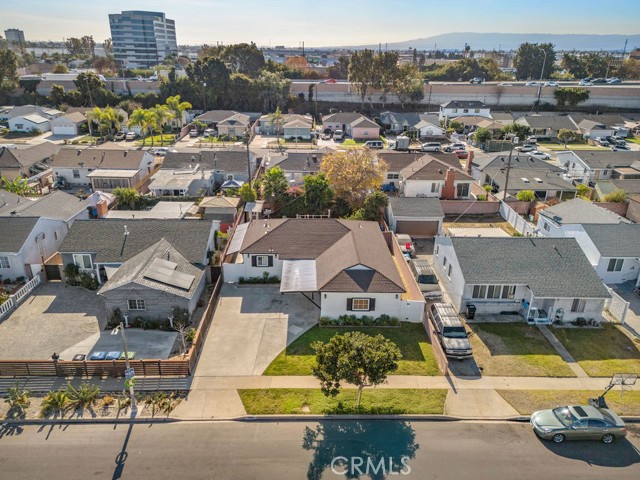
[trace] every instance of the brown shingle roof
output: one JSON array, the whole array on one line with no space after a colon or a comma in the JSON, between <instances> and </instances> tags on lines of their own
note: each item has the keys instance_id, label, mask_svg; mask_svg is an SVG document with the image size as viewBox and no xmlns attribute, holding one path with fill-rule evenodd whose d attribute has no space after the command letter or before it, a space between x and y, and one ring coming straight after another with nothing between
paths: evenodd
<instances>
[{"instance_id":1,"label":"brown shingle roof","mask_svg":"<svg viewBox=\"0 0 640 480\"><path fill-rule=\"evenodd\" d=\"M0 168L14 168L27 167L49 159L55 154L60 151L61 146L48 142L43 142L43 143L24 149L4 149L0 150Z\"/></svg>"},{"instance_id":2,"label":"brown shingle roof","mask_svg":"<svg viewBox=\"0 0 640 480\"><path fill-rule=\"evenodd\" d=\"M456 168L456 180L464 179L472 181L474 179L460 169L460 165L456 166L430 156L426 155L412 164L405 168L400 173L405 180L444 180L448 169L451 168Z\"/></svg>"},{"instance_id":3,"label":"brown shingle roof","mask_svg":"<svg viewBox=\"0 0 640 480\"><path fill-rule=\"evenodd\" d=\"M53 157L51 164L54 167L79 167L81 163L83 167L96 168L121 169L138 169L143 157L146 152L144 151L133 150L129 151L125 150L74 149L63 149Z\"/></svg>"}]
</instances>

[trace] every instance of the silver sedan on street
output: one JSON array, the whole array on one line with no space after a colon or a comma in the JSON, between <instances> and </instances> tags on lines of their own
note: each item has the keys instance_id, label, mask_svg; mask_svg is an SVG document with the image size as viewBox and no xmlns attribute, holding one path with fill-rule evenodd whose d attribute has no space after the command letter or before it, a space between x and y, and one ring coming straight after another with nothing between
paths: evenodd
<instances>
[{"instance_id":1,"label":"silver sedan on street","mask_svg":"<svg viewBox=\"0 0 640 480\"><path fill-rule=\"evenodd\" d=\"M626 436L626 426L620 417L609 409L584 406L563 406L552 409L538 411L533 413L530 420L534 431L539 437L558 443L562 443L566 440L600 440L606 444L612 443L615 439Z\"/></svg>"}]
</instances>

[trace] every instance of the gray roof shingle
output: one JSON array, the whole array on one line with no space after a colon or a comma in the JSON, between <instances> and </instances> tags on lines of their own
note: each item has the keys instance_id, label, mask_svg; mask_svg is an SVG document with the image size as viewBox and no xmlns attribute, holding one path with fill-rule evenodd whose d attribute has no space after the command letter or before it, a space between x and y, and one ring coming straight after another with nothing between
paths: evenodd
<instances>
[{"instance_id":1,"label":"gray roof shingle","mask_svg":"<svg viewBox=\"0 0 640 480\"><path fill-rule=\"evenodd\" d=\"M603 150L599 151L573 151L573 153L592 169L608 169L614 167L624 167L629 166L640 159L640 152L636 151L612 151Z\"/></svg>"},{"instance_id":2,"label":"gray roof shingle","mask_svg":"<svg viewBox=\"0 0 640 480\"><path fill-rule=\"evenodd\" d=\"M580 198L575 198L557 204L548 208L539 211L539 215L552 219L557 223L561 225L574 224L616 224L622 221L620 216L604 208L600 207Z\"/></svg>"},{"instance_id":3,"label":"gray roof shingle","mask_svg":"<svg viewBox=\"0 0 640 480\"><path fill-rule=\"evenodd\" d=\"M210 170L217 170L230 173L239 172L247 173L247 151L243 149L234 150L225 149L216 151L204 150L197 152L168 152L163 161L161 168L162 170L191 168L199 164L201 169Z\"/></svg>"},{"instance_id":4,"label":"gray roof shingle","mask_svg":"<svg viewBox=\"0 0 640 480\"><path fill-rule=\"evenodd\" d=\"M34 201L31 201L23 198L19 203L14 204L12 209L8 210L0 208L0 216L9 216L12 212L16 212L18 216L31 217L42 217L66 221L87 209L91 204L90 199L82 200L65 192L59 191L55 191Z\"/></svg>"},{"instance_id":5,"label":"gray roof shingle","mask_svg":"<svg viewBox=\"0 0 640 480\"><path fill-rule=\"evenodd\" d=\"M38 222L39 218L35 217L0 217L0 252L4 252L8 253L21 251L20 250Z\"/></svg>"},{"instance_id":6,"label":"gray roof shingle","mask_svg":"<svg viewBox=\"0 0 640 480\"><path fill-rule=\"evenodd\" d=\"M389 204L395 218L396 217L411 217L416 218L433 217L444 218L444 213L439 198L421 197L392 197L389 197Z\"/></svg>"},{"instance_id":7,"label":"gray roof shingle","mask_svg":"<svg viewBox=\"0 0 640 480\"><path fill-rule=\"evenodd\" d=\"M466 284L472 285L479 284L527 285L537 298L608 298L609 294L576 240L572 238L538 238L526 237L496 238L452 237L451 241L456 253Z\"/></svg>"},{"instance_id":8,"label":"gray roof shingle","mask_svg":"<svg viewBox=\"0 0 640 480\"><path fill-rule=\"evenodd\" d=\"M205 257L212 226L210 222L201 220L113 219L101 219L99 220L77 220L72 226L59 249L60 253L79 253L83 252L96 253L96 262L105 263L121 263L129 259L158 242L161 238L166 238L191 263L198 264L202 262ZM129 233L125 238L125 225Z\"/></svg>"},{"instance_id":9,"label":"gray roof shingle","mask_svg":"<svg viewBox=\"0 0 640 480\"><path fill-rule=\"evenodd\" d=\"M614 225L583 225L584 229L602 256L607 257L640 257L640 224L621 223Z\"/></svg>"}]
</instances>

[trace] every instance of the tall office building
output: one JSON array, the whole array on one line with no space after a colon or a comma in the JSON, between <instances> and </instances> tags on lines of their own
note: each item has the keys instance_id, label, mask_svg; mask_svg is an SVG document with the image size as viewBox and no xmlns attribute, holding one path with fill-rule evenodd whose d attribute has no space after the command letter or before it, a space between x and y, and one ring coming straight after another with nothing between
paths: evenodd
<instances>
[{"instance_id":1,"label":"tall office building","mask_svg":"<svg viewBox=\"0 0 640 480\"><path fill-rule=\"evenodd\" d=\"M8 29L4 31L5 35L5 38L9 44L21 45L25 45L25 39L24 32L19 29Z\"/></svg>"},{"instance_id":2,"label":"tall office building","mask_svg":"<svg viewBox=\"0 0 640 480\"><path fill-rule=\"evenodd\" d=\"M125 68L148 68L159 64L168 56L173 53L177 53L177 46L175 26L175 21L166 18L164 13L158 12L136 11L124 11L119 14L110 14L109 18L114 56L116 61Z\"/></svg>"}]
</instances>

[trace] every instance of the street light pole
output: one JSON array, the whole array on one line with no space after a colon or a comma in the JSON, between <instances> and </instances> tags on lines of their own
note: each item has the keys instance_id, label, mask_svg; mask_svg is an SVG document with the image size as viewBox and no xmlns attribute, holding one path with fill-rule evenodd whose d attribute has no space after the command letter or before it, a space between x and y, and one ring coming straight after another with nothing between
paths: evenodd
<instances>
[{"instance_id":1,"label":"street light pole","mask_svg":"<svg viewBox=\"0 0 640 480\"><path fill-rule=\"evenodd\" d=\"M514 147L514 145L518 143L519 141L518 137L513 137L512 140L510 147L507 165L506 168L505 188L504 190L503 201L506 202L506 198L508 193L508 187L509 177L511 166L512 154Z\"/></svg>"},{"instance_id":2,"label":"street light pole","mask_svg":"<svg viewBox=\"0 0 640 480\"><path fill-rule=\"evenodd\" d=\"M541 96L542 87L542 83L547 56L547 53L545 49L539 47L539 50L543 52L544 56L542 67L541 71L539 84L538 88L538 92L536 104L536 113L539 113L539 107Z\"/></svg>"},{"instance_id":3,"label":"street light pole","mask_svg":"<svg viewBox=\"0 0 640 480\"><path fill-rule=\"evenodd\" d=\"M119 331L122 336L123 353L124 351L126 369L130 371L130 365L128 352L126 342L126 338L124 325L122 322L112 331L112 335L117 335ZM131 381L132 379L128 379L129 390L131 402L131 409L132 413L137 412L137 407L133 384Z\"/></svg>"}]
</instances>

